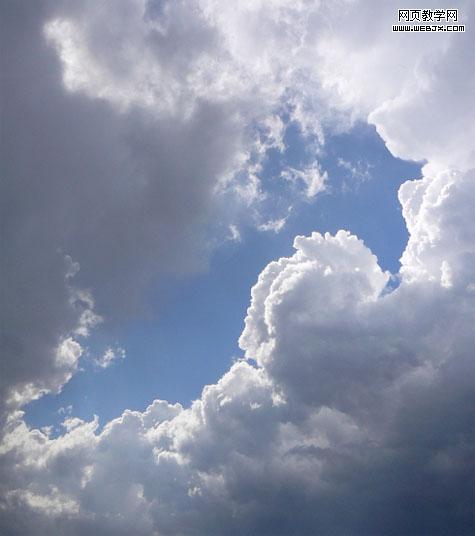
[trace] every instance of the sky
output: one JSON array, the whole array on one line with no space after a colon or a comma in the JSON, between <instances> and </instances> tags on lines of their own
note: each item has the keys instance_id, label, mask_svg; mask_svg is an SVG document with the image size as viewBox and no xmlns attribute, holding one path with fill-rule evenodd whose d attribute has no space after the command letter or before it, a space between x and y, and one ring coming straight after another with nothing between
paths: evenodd
<instances>
[{"instance_id":1,"label":"sky","mask_svg":"<svg viewBox=\"0 0 475 536\"><path fill-rule=\"evenodd\" d=\"M461 0L450 6L427 1L428 9L456 8L465 32L392 32L400 7L389 1L240 0L232 4L211 0L1 1L2 274L0 409L0 533L7 535L291 535L370 535L471 534L475 531L474 403L475 237L472 224L475 205L475 76L472 2Z\"/></svg>"},{"instance_id":2,"label":"sky","mask_svg":"<svg viewBox=\"0 0 475 536\"><path fill-rule=\"evenodd\" d=\"M116 341L132 359L120 360L104 370L94 367L94 355L104 351L104 336L88 342L90 360L83 363L84 373L78 373L64 387L59 395L47 395L27 406L26 418L30 425L40 427L55 424L60 432L64 416L60 409L73 406L75 416L90 420L96 414L105 423L127 408L139 410L158 397L187 405L198 398L204 385L217 381L242 354L237 343L242 330L251 288L261 270L276 257L292 254L292 237L310 234L313 230L335 232L341 228L353 230L376 254L382 267L396 274L399 269L399 258L407 241L407 232L402 221L400 206L395 200L403 177L419 177L421 165L393 158L372 127L359 123L348 133L337 135L328 142L322 164L330 175L327 192L315 200L300 207L279 232L263 232L248 225L241 229L242 240L225 240L211 254L208 266L200 273L175 282L167 294L156 289L148 309L122 325ZM278 155L271 154L262 174L264 180L272 181L279 172ZM297 159L302 140L290 131L286 144L289 157ZM341 160L357 165L359 161L363 177L355 177L341 164Z\"/></svg>"}]
</instances>

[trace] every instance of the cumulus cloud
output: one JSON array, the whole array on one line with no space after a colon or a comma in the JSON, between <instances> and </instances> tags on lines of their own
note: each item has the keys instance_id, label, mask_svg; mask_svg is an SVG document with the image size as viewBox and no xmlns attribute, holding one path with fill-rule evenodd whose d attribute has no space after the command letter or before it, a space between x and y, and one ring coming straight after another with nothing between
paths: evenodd
<instances>
[{"instance_id":1,"label":"cumulus cloud","mask_svg":"<svg viewBox=\"0 0 475 536\"><path fill-rule=\"evenodd\" d=\"M474 401L475 237L470 223L475 203L473 160L473 62L469 53L474 35L391 34L396 10L391 2L239 2L231 4L204 2L117 2L109 11L96 2L4 5L8 23L1 35L10 46L5 65L5 197L5 302L14 305L2 309L2 326L7 327L2 395L8 402L0 454L0 528L7 535L93 534L469 534L473 533ZM356 119L369 119L396 156L428 161L421 179L406 182L398 193L410 238L401 258L400 285L391 291L390 278L364 243L348 231L295 238L295 254L268 264L254 286L240 344L245 356L188 408L156 399L144 412L127 410L104 427L67 415L61 437L28 428L18 407L45 392L57 392L76 370L82 350L80 339L117 311L132 312L153 276L200 265L199 249L224 184L247 194L247 203L263 195L258 175L266 148L285 152L283 109L313 144ZM292 175L313 193L325 184L317 162L312 176ZM469 2L456 3L468 26L473 13ZM257 122L264 139L248 133Z\"/></svg>"},{"instance_id":2,"label":"cumulus cloud","mask_svg":"<svg viewBox=\"0 0 475 536\"><path fill-rule=\"evenodd\" d=\"M393 154L401 158L415 160L428 160L443 166L454 165L463 169L469 169L475 167L475 153L471 141L475 135L471 113L466 112L471 105L475 78L469 55L473 42L473 36L461 34L460 39L454 39L446 49L437 52L432 51L422 58L415 68L416 75L395 98L386 101L369 114L369 120L373 123ZM468 17L474 6L467 5L462 12Z\"/></svg>"},{"instance_id":3,"label":"cumulus cloud","mask_svg":"<svg viewBox=\"0 0 475 536\"><path fill-rule=\"evenodd\" d=\"M474 274L463 261L475 243L460 225L446 226L458 197L471 205L474 174L456 176L447 172L404 185L403 207L411 234L407 251L424 242L419 234L424 226L431 229L431 243L403 258L402 283L391 294L384 291L390 275L380 270L375 257L361 241L347 232L296 238L294 255L269 264L257 281L240 343L248 359L258 363L237 362L218 383L207 387L189 409L156 400L144 413L127 411L99 432L97 421L86 423L69 418L65 421L66 434L54 440L36 430L28 430L21 420L11 419L3 451L7 461L2 478L5 487L4 530L12 534L37 534L38 519L47 532L59 523L63 533L82 534L91 529L104 534L197 534L286 533L369 534L470 533L473 528L473 414ZM428 268L449 262L466 270L452 272L459 284L447 286L436 268L431 278L418 270L429 252ZM417 186L433 189L430 195L421 196ZM447 250L449 240L459 246Z\"/></svg>"},{"instance_id":4,"label":"cumulus cloud","mask_svg":"<svg viewBox=\"0 0 475 536\"><path fill-rule=\"evenodd\" d=\"M30 524L40 512L47 528L60 519L66 534L81 534L92 527L100 534L127 533L133 525L136 534L240 534L244 532L263 534L418 534L427 531L433 534L469 534L473 527L473 417L470 411L473 400L474 291L469 284L475 273L465 273L464 285L448 287L438 278L403 276L398 289L385 293L389 275L379 268L377 260L364 244L348 232L341 231L334 236L316 234L295 239L296 254L269 264L256 283L240 343L251 363L239 360L217 384L205 387L201 397L188 409L156 400L144 413L127 411L98 432L97 423L67 422L68 433L55 440L12 419L5 449L6 456L16 458L16 466L5 464L6 526L11 533L36 534ZM467 246L448 255L443 247L438 250L441 260L460 260L475 243L459 229L456 236L443 225L443 215L450 217L455 196L464 191L466 200L473 192L473 176L466 176L435 205L429 196L412 216L411 232L431 212L441 224L432 223L433 240L449 237ZM435 179L424 177L440 194L454 178L446 172ZM403 260L407 271L426 257L422 249L420 258ZM417 199L417 193L405 196L404 211ZM420 241L418 233L411 233L410 243Z\"/></svg>"}]
</instances>

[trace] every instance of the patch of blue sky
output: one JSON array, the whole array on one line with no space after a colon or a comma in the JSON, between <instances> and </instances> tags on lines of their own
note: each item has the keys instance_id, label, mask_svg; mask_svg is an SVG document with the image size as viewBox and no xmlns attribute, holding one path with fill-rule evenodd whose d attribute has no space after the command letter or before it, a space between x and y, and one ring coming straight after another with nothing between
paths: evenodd
<instances>
[{"instance_id":1,"label":"patch of blue sky","mask_svg":"<svg viewBox=\"0 0 475 536\"><path fill-rule=\"evenodd\" d=\"M373 127L358 123L350 132L330 137L318 155L313 155L303 141L298 130L290 125L285 134L286 151L282 154L275 150L270 150L261 174L263 186L269 194L269 217L285 216L289 204L295 205L282 230L278 233L260 231L250 222L240 228L242 241L227 241L214 252L207 270L201 274L175 281L164 295L162 288L150 294L150 307L147 313L132 320L115 334L98 332L88 341L89 353L82 361L83 370L74 376L59 395L47 395L26 407L26 421L35 428L53 424L53 434L61 433L60 423L69 411L74 416L89 420L96 413L103 423L119 415L125 408L141 410L156 397L187 405L199 396L204 385L215 382L241 354L237 344L249 302L250 290L260 272L271 260L292 254L292 241L297 234L307 235L314 231L335 233L339 228L347 229L360 237L377 256L382 267L396 274L399 268L399 259L408 238L397 197L398 187L407 179L420 176L420 164L395 159L388 151ZM295 201L290 192L291 186L279 176L286 166L301 168L316 158L328 176L326 191L309 200ZM127 358L118 360L105 370L95 366L91 356L98 356L110 343L112 337L126 352Z\"/></svg>"}]
</instances>

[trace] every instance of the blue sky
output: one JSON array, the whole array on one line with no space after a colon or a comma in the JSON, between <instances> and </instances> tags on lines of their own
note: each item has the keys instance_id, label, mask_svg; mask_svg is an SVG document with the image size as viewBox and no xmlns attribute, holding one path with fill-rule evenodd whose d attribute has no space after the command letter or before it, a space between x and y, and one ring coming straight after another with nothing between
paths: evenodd
<instances>
[{"instance_id":1,"label":"blue sky","mask_svg":"<svg viewBox=\"0 0 475 536\"><path fill-rule=\"evenodd\" d=\"M90 356L83 359L81 372L72 378L59 395L48 395L30 404L26 410L26 420L31 426L39 427L54 424L59 432L64 416L58 409L72 406L72 415L88 420L96 413L104 423L117 416L126 408L139 410L158 398L187 405L200 396L203 386L217 381L242 354L237 344L250 298L250 290L262 269L273 259L291 255L293 238L298 234L309 235L313 231L334 233L340 229L346 229L357 235L377 256L382 268L396 274L399 269L399 259L407 241L407 233L397 196L399 185L406 180L419 177L421 166L392 156L372 126L359 123L349 132L328 138L320 163L329 176L327 190L311 200L299 202L281 232L261 232L251 225L241 227L242 242L226 241L215 250L206 269L198 275L173 280L167 289L151 290L147 311L123 326L114 340L97 334L90 339L88 346ZM264 184L273 183L274 195L285 197L288 193L278 177L284 163L298 167L312 156L298 131L290 125L285 136L286 150L283 155L274 150L269 151L262 174ZM111 341L126 350L126 360L118 360L105 370L91 364L91 357L103 351ZM341 160L357 165L367 174L363 177L355 177L341 165Z\"/></svg>"}]
</instances>

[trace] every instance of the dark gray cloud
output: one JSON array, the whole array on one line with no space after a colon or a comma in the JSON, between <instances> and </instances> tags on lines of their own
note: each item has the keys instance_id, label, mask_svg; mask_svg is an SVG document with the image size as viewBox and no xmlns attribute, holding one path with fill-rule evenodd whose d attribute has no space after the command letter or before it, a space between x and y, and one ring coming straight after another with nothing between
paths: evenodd
<instances>
[{"instance_id":1,"label":"dark gray cloud","mask_svg":"<svg viewBox=\"0 0 475 536\"><path fill-rule=\"evenodd\" d=\"M98 312L110 322L120 320L141 306L143 293L153 279L164 273L178 274L200 269L206 261L208 247L205 232L216 206L213 189L219 176L226 170L241 142L241 132L230 105L198 101L186 121L171 114L156 121L152 111L136 107L121 112L108 102L65 91L62 82L62 69L55 52L44 38L43 25L61 5L38 3L7 2L3 4L2 109L3 192L2 197L2 299L8 306L2 308L3 351L2 398L9 388L34 382L38 389L60 388L66 375L52 380L56 367L54 356L57 345L75 329L83 307L77 299L74 307L72 286L91 290ZM66 278L66 254L80 264L80 271L72 278Z\"/></svg>"}]
</instances>

